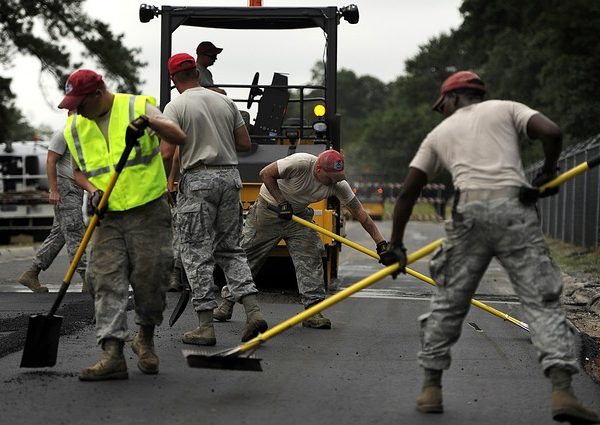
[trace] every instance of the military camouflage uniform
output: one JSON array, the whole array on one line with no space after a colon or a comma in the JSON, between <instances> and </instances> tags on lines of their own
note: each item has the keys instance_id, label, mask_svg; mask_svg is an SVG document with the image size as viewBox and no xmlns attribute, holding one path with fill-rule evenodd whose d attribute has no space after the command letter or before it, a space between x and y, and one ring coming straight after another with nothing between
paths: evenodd
<instances>
[{"instance_id":1,"label":"military camouflage uniform","mask_svg":"<svg viewBox=\"0 0 600 425\"><path fill-rule=\"evenodd\" d=\"M277 245L280 240L284 239L294 264L297 282L303 305L307 307L326 298L323 280L323 270L322 257L324 249L321 239L315 231L292 221L283 220L279 218L277 213L268 209L266 201L259 196L257 200L251 207L247 216L242 235L242 246L246 253L252 273L255 277L267 259L270 253ZM295 214L302 219L312 222L314 210L309 208ZM233 301L226 286L222 290L222 296L228 300Z\"/></svg>"},{"instance_id":2,"label":"military camouflage uniform","mask_svg":"<svg viewBox=\"0 0 600 425\"><path fill-rule=\"evenodd\" d=\"M87 276L95 292L96 324L96 335L98 343L107 338L126 340L128 336L127 325L127 309L129 285L133 288L135 307L135 321L139 326L158 325L162 322L166 299L165 295L173 263L171 216L165 197L161 197L144 205L124 211L108 211L94 232L91 242L92 246Z\"/></svg>"},{"instance_id":3,"label":"military camouflage uniform","mask_svg":"<svg viewBox=\"0 0 600 425\"><path fill-rule=\"evenodd\" d=\"M447 238L430 263L432 278L439 284L431 303L431 312L420 317L422 333L422 348L418 355L419 364L425 368L439 370L449 368L451 360L450 348L459 338L463 321L479 282L492 258L496 257L507 272L523 307L524 320L528 323L533 343L538 351L538 355L544 371L555 365L572 372L577 371L572 332L568 326L559 301L562 285L559 271L549 254L541 229L536 207L523 205L515 195L496 199L460 202L453 214L453 219L446 224ZM468 198L468 194L460 193L461 199Z\"/></svg>"},{"instance_id":4,"label":"military camouflage uniform","mask_svg":"<svg viewBox=\"0 0 600 425\"><path fill-rule=\"evenodd\" d=\"M40 270L47 270L66 243L67 249L70 259L74 257L85 232L85 226L82 214L83 191L72 179L58 177L58 188L61 200L60 204L54 206L54 213L55 215L51 232L40 246L33 260L33 265ZM84 253L77 267L76 271L84 278L87 264L85 253Z\"/></svg>"},{"instance_id":5,"label":"military camouflage uniform","mask_svg":"<svg viewBox=\"0 0 600 425\"><path fill-rule=\"evenodd\" d=\"M215 263L221 267L234 298L237 302L244 296L257 293L244 251L239 244L242 224L242 208L239 195L242 183L236 166L201 166L191 171L186 171L179 183L179 192L177 202L177 228L181 261L191 287L193 305L196 311L211 310L218 306L215 300L216 287L213 277Z\"/></svg>"}]
</instances>

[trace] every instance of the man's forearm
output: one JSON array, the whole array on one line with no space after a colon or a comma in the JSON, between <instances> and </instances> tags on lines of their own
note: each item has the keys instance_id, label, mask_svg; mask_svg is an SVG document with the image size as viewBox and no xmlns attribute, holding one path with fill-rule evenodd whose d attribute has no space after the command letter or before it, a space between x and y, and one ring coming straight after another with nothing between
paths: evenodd
<instances>
[{"instance_id":1,"label":"man's forearm","mask_svg":"<svg viewBox=\"0 0 600 425\"><path fill-rule=\"evenodd\" d=\"M278 204L283 202L286 201L286 200L278 185L276 180L268 179L263 181L265 182L264 183L269 192L274 198L277 202Z\"/></svg>"},{"instance_id":2,"label":"man's forearm","mask_svg":"<svg viewBox=\"0 0 600 425\"><path fill-rule=\"evenodd\" d=\"M77 185L88 192L91 193L97 190L97 189L87 178L80 170L76 169L73 172L74 178Z\"/></svg>"},{"instance_id":3,"label":"man's forearm","mask_svg":"<svg viewBox=\"0 0 600 425\"><path fill-rule=\"evenodd\" d=\"M187 137L185 133L178 125L167 119L163 118L153 117L148 117L148 122L151 129L154 130L159 137L166 142L175 145L184 145Z\"/></svg>"}]
</instances>

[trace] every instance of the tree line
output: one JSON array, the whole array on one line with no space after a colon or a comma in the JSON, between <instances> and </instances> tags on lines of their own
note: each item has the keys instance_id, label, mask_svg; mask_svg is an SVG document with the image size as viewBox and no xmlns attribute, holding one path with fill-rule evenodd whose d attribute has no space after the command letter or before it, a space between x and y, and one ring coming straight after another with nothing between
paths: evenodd
<instances>
[{"instance_id":1,"label":"tree line","mask_svg":"<svg viewBox=\"0 0 600 425\"><path fill-rule=\"evenodd\" d=\"M350 70L340 70L338 82L338 110L342 115L342 136L350 177L402 181L410 161L424 137L443 118L430 110L444 79L457 70L468 69L477 72L488 86L487 99L507 99L522 102L543 113L558 123L563 130L565 147L600 133L600 43L596 42L600 26L600 1L594 0L501 0L464 0L460 8L463 21L459 28L433 38L405 63L405 74L388 84L369 76L358 76ZM542 156L540 143L524 143L524 163L531 163Z\"/></svg>"}]
</instances>

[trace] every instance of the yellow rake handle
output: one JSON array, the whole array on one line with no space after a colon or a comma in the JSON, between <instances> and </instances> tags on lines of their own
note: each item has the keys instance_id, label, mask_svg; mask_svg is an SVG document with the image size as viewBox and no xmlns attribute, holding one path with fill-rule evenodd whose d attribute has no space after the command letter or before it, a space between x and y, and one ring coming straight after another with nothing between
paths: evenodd
<instances>
[{"instance_id":1,"label":"yellow rake handle","mask_svg":"<svg viewBox=\"0 0 600 425\"><path fill-rule=\"evenodd\" d=\"M294 215L292 216L292 220L298 223L330 237L372 257L379 260L379 255L374 251L368 249L354 242L340 236L315 224ZM529 329L527 324L511 316L485 304L482 302L472 298L471 303L472 304L496 316L508 321L528 331ZM429 277L406 267L406 273L411 275L431 285L436 286L435 281Z\"/></svg>"},{"instance_id":2,"label":"yellow rake handle","mask_svg":"<svg viewBox=\"0 0 600 425\"><path fill-rule=\"evenodd\" d=\"M261 334L237 348L236 351L248 351L271 338L337 303L349 297L353 294L396 272L399 267L398 263L385 268L314 305ZM431 253L440 246L442 239L438 239L408 256L407 263L409 264Z\"/></svg>"},{"instance_id":3,"label":"yellow rake handle","mask_svg":"<svg viewBox=\"0 0 600 425\"><path fill-rule=\"evenodd\" d=\"M567 181L588 170L597 166L600 162L600 156L597 156L582 163L581 163L565 172L561 174L552 180L539 187L539 192L544 192L547 188L551 188L559 185L566 181Z\"/></svg>"}]
</instances>

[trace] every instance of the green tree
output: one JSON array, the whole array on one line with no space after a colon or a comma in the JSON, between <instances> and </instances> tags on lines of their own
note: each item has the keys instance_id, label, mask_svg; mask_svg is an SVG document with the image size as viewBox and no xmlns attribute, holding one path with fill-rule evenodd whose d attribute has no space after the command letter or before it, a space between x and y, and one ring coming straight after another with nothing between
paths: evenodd
<instances>
[{"instance_id":1,"label":"green tree","mask_svg":"<svg viewBox=\"0 0 600 425\"><path fill-rule=\"evenodd\" d=\"M139 48L128 48L123 45L123 34L114 34L105 23L90 17L81 11L83 0L3 0L0 18L0 63L9 69L15 54L31 55L39 59L42 71L48 73L54 77L59 87L63 87L67 76L75 69L81 66L78 58L72 56L72 50L66 43L78 42L84 49L84 56L93 59L98 65L106 79L116 84L119 91L137 93L142 82L139 73L145 63L138 60ZM15 113L14 96L9 87L10 79L4 78L0 91L0 117L9 116ZM3 119L0 122L0 138L15 137L18 121L7 121Z\"/></svg>"}]
</instances>

